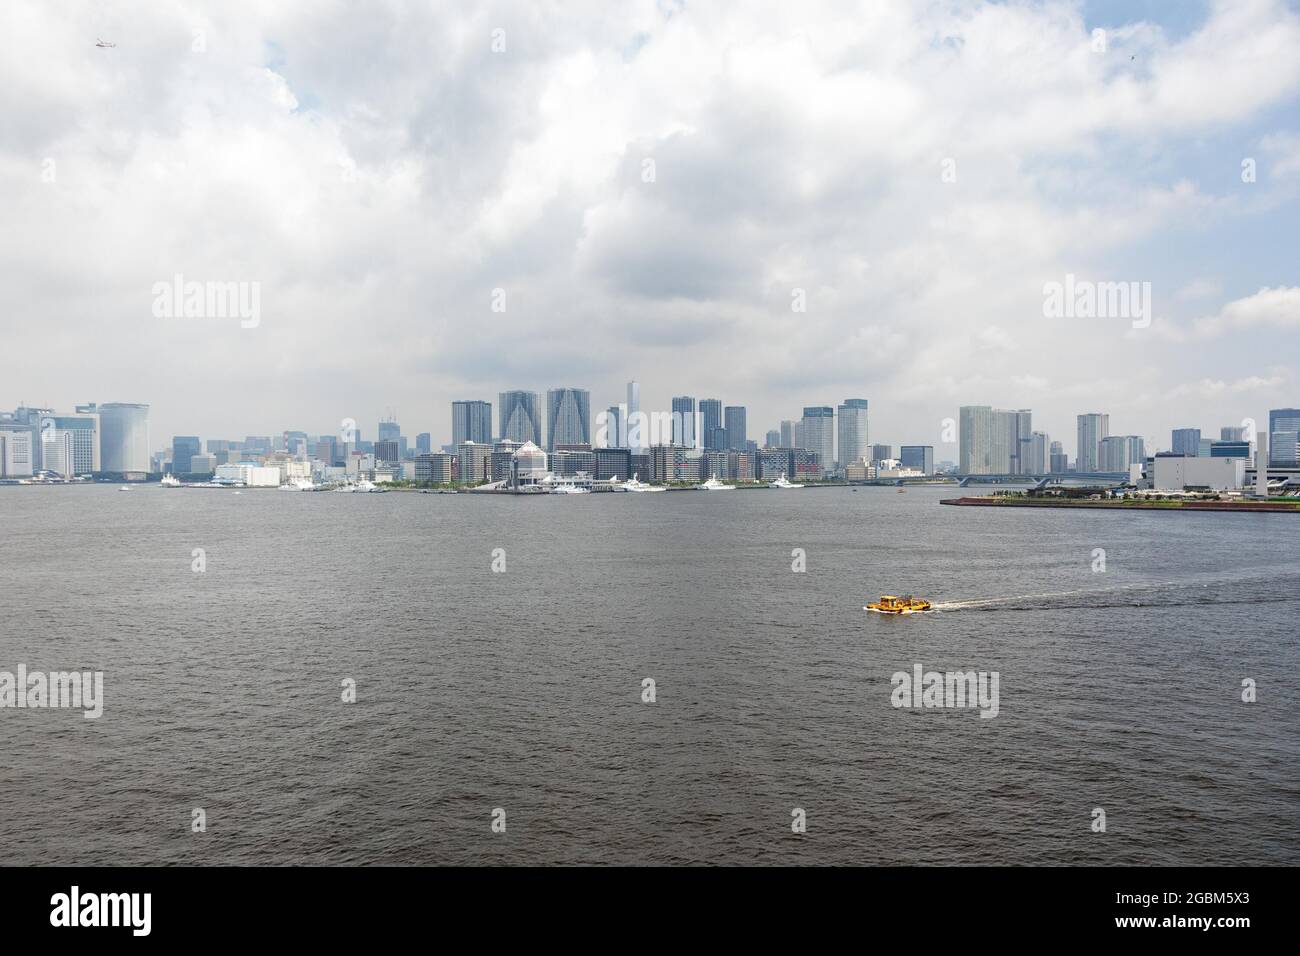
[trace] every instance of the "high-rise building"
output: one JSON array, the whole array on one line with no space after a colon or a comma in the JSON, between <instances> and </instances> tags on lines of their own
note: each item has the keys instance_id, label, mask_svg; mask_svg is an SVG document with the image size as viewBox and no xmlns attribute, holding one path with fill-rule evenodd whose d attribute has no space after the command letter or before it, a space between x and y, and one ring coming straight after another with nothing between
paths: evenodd
<instances>
[{"instance_id":1,"label":"high-rise building","mask_svg":"<svg viewBox=\"0 0 1300 956\"><path fill-rule=\"evenodd\" d=\"M640 421L640 392L639 383L634 380L627 383L628 442L634 454L646 454L648 436L641 433L646 429Z\"/></svg>"},{"instance_id":2,"label":"high-rise building","mask_svg":"<svg viewBox=\"0 0 1300 956\"><path fill-rule=\"evenodd\" d=\"M491 422L492 410L491 403L479 400L460 400L452 402L452 444L459 445L466 441L472 441L478 444L490 444L492 439L492 429Z\"/></svg>"},{"instance_id":3,"label":"high-rise building","mask_svg":"<svg viewBox=\"0 0 1300 956\"><path fill-rule=\"evenodd\" d=\"M1049 452L1050 440L1046 432L1034 431L1031 436L1028 464L1022 473L1039 475L1047 474L1049 466Z\"/></svg>"},{"instance_id":4,"label":"high-rise building","mask_svg":"<svg viewBox=\"0 0 1300 956\"><path fill-rule=\"evenodd\" d=\"M1144 440L1139 436L1106 436L1099 442L1099 467L1093 470L1109 472L1127 472L1130 465L1144 462L1146 457L1145 453Z\"/></svg>"},{"instance_id":5,"label":"high-rise building","mask_svg":"<svg viewBox=\"0 0 1300 956\"><path fill-rule=\"evenodd\" d=\"M417 434L416 439L416 453L419 454L431 453L432 449L431 440L431 433L426 432Z\"/></svg>"},{"instance_id":6,"label":"high-rise building","mask_svg":"<svg viewBox=\"0 0 1300 956\"><path fill-rule=\"evenodd\" d=\"M964 406L959 409L959 472L963 474L1028 474L1032 443L1032 413L1028 410L1010 410L996 409L989 406Z\"/></svg>"},{"instance_id":7,"label":"high-rise building","mask_svg":"<svg viewBox=\"0 0 1300 956\"><path fill-rule=\"evenodd\" d=\"M796 443L795 432L798 425L792 420L782 420L780 424L780 447L787 448L791 448L796 447Z\"/></svg>"},{"instance_id":8,"label":"high-rise building","mask_svg":"<svg viewBox=\"0 0 1300 956\"><path fill-rule=\"evenodd\" d=\"M1077 445L1076 472L1095 472L1101 470L1099 466L1099 448L1101 440L1109 436L1109 415L1102 413L1085 413L1077 416Z\"/></svg>"},{"instance_id":9,"label":"high-rise building","mask_svg":"<svg viewBox=\"0 0 1300 956\"><path fill-rule=\"evenodd\" d=\"M187 474L191 472L191 460L192 456L200 453L201 447L199 438L195 436L174 436L172 440L172 474Z\"/></svg>"},{"instance_id":10,"label":"high-rise building","mask_svg":"<svg viewBox=\"0 0 1300 956\"><path fill-rule=\"evenodd\" d=\"M1069 472L1068 457L1064 451L1062 443L1058 441L1052 441L1050 445L1049 458L1049 469L1050 473L1057 474Z\"/></svg>"},{"instance_id":11,"label":"high-rise building","mask_svg":"<svg viewBox=\"0 0 1300 956\"><path fill-rule=\"evenodd\" d=\"M672 444L680 447L691 448L696 447L695 425L696 421L696 399L691 396L679 396L672 399Z\"/></svg>"},{"instance_id":12,"label":"high-rise building","mask_svg":"<svg viewBox=\"0 0 1300 956\"><path fill-rule=\"evenodd\" d=\"M781 431L773 429L766 432L764 448L777 448L781 447Z\"/></svg>"},{"instance_id":13,"label":"high-rise building","mask_svg":"<svg viewBox=\"0 0 1300 956\"><path fill-rule=\"evenodd\" d=\"M803 446L817 454L823 470L828 472L833 470L835 458L834 451L835 429L834 408L830 406L811 406L803 408L803 416L800 422L800 433Z\"/></svg>"},{"instance_id":14,"label":"high-rise building","mask_svg":"<svg viewBox=\"0 0 1300 956\"><path fill-rule=\"evenodd\" d=\"M604 440L603 446L607 448L627 448L626 423L620 406L615 405L608 408L605 414L604 432L603 436ZM602 437L598 428L597 438Z\"/></svg>"},{"instance_id":15,"label":"high-rise building","mask_svg":"<svg viewBox=\"0 0 1300 956\"><path fill-rule=\"evenodd\" d=\"M401 433L400 425L391 417L378 423L378 436L377 441L392 440L396 440L400 439Z\"/></svg>"},{"instance_id":16,"label":"high-rise building","mask_svg":"<svg viewBox=\"0 0 1300 956\"><path fill-rule=\"evenodd\" d=\"M374 456L376 460L389 464L395 464L401 460L401 449L399 440L391 438L378 439L374 444Z\"/></svg>"},{"instance_id":17,"label":"high-rise building","mask_svg":"<svg viewBox=\"0 0 1300 956\"><path fill-rule=\"evenodd\" d=\"M701 423L701 437L703 441L702 448L712 449L718 446L711 444L711 436L715 434L717 430L722 428L722 404L720 400L714 399L702 399L699 404Z\"/></svg>"},{"instance_id":18,"label":"high-rise building","mask_svg":"<svg viewBox=\"0 0 1300 956\"><path fill-rule=\"evenodd\" d=\"M886 444L875 444L869 446L869 456L868 460L873 463L881 461L890 460L894 458L892 445Z\"/></svg>"},{"instance_id":19,"label":"high-rise building","mask_svg":"<svg viewBox=\"0 0 1300 956\"><path fill-rule=\"evenodd\" d=\"M724 424L727 434L727 448L734 450L745 450L747 438L746 408L742 406L727 406L724 410Z\"/></svg>"},{"instance_id":20,"label":"high-rise building","mask_svg":"<svg viewBox=\"0 0 1300 956\"><path fill-rule=\"evenodd\" d=\"M321 435L316 444L314 454L318 460L331 467L341 465L342 461L339 452L339 443L337 437L333 435ZM209 451L213 451L211 444L209 440ZM224 448L221 452L228 452ZM219 461L219 464L227 463Z\"/></svg>"},{"instance_id":21,"label":"high-rise building","mask_svg":"<svg viewBox=\"0 0 1300 956\"><path fill-rule=\"evenodd\" d=\"M549 390L547 394L547 451L554 451L557 445L590 445L590 394L587 390L576 388L558 388Z\"/></svg>"},{"instance_id":22,"label":"high-rise building","mask_svg":"<svg viewBox=\"0 0 1300 956\"><path fill-rule=\"evenodd\" d=\"M838 463L841 468L850 463L862 459L867 452L868 442L868 401L864 399L845 399L838 408L839 421L838 426Z\"/></svg>"},{"instance_id":23,"label":"high-rise building","mask_svg":"<svg viewBox=\"0 0 1300 956\"><path fill-rule=\"evenodd\" d=\"M1171 452L1179 454L1195 457L1200 455L1201 437L1201 431L1197 428L1181 428L1172 430Z\"/></svg>"},{"instance_id":24,"label":"high-rise building","mask_svg":"<svg viewBox=\"0 0 1300 956\"><path fill-rule=\"evenodd\" d=\"M1297 446L1300 442L1300 408L1280 408L1269 411L1269 454L1268 459L1270 467L1300 467L1300 457L1297 453Z\"/></svg>"},{"instance_id":25,"label":"high-rise building","mask_svg":"<svg viewBox=\"0 0 1300 956\"><path fill-rule=\"evenodd\" d=\"M540 447L542 441L542 436L540 412L540 397L537 392L521 390L513 390L500 393L499 398L500 434L501 439L523 443L530 442Z\"/></svg>"},{"instance_id":26,"label":"high-rise building","mask_svg":"<svg viewBox=\"0 0 1300 956\"><path fill-rule=\"evenodd\" d=\"M905 446L900 447L900 455L899 460L902 468L917 470L926 475L934 474L934 465L933 446Z\"/></svg>"},{"instance_id":27,"label":"high-rise building","mask_svg":"<svg viewBox=\"0 0 1300 956\"><path fill-rule=\"evenodd\" d=\"M115 403L106 403L99 407L100 424L101 464L102 471L117 473L148 472L150 468L150 448L148 424L149 405L145 404Z\"/></svg>"},{"instance_id":28,"label":"high-rise building","mask_svg":"<svg viewBox=\"0 0 1300 956\"><path fill-rule=\"evenodd\" d=\"M1245 441L1249 442L1251 436L1247 434L1247 429L1243 426L1229 426L1221 428L1220 441Z\"/></svg>"}]
</instances>

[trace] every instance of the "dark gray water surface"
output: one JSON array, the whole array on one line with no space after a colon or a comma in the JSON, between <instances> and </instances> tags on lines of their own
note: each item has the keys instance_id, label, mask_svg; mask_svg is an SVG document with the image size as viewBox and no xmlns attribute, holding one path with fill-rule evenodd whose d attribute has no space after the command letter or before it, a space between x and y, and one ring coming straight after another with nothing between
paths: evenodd
<instances>
[{"instance_id":1,"label":"dark gray water surface","mask_svg":"<svg viewBox=\"0 0 1300 956\"><path fill-rule=\"evenodd\" d=\"M122 493L115 487L0 487L0 670L104 670L106 707L98 721L69 710L0 710L0 839L6 864L301 863L1300 864L1300 517L1285 515L1114 513L940 507L953 488L511 497L164 490L156 485ZM932 670L999 671L1001 714L892 708L890 675L919 663ZM910 592L963 607L901 619L863 613L862 604L883 592ZM1241 702L1242 679L1258 681L1258 703ZM806 550L808 573L791 573L792 548ZM790 832L794 807L807 810L807 833ZM358 703L341 702L343 678L357 681ZM207 811L207 833L190 832L194 807ZM1107 833L1090 832L1094 807L1107 811ZM657 702L641 703L642 678L657 681ZM491 573L492 549L506 549L507 572ZM506 833L491 832L493 808L506 809ZM207 571L192 572L192 548L206 550ZM1106 549L1106 572L1092 572L1093 548Z\"/></svg>"}]
</instances>

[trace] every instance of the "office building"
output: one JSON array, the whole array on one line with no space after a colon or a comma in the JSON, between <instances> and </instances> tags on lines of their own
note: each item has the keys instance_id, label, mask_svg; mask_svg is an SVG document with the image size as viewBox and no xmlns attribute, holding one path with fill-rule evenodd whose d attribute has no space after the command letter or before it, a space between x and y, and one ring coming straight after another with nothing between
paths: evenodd
<instances>
[{"instance_id":1,"label":"office building","mask_svg":"<svg viewBox=\"0 0 1300 956\"><path fill-rule=\"evenodd\" d=\"M1049 468L1049 455L1050 439L1046 432L1037 431L1032 432L1027 463L1023 473L1035 475L1042 475L1047 473Z\"/></svg>"},{"instance_id":2,"label":"office building","mask_svg":"<svg viewBox=\"0 0 1300 956\"><path fill-rule=\"evenodd\" d=\"M414 470L415 480L422 483L445 484L451 483L454 479L454 460L452 455L441 452L416 455L414 462Z\"/></svg>"},{"instance_id":3,"label":"office building","mask_svg":"<svg viewBox=\"0 0 1300 956\"><path fill-rule=\"evenodd\" d=\"M1107 472L1127 472L1131 464L1142 464L1146 459L1144 440L1138 436L1108 436L1101 439L1099 446L1099 458L1098 467L1092 470Z\"/></svg>"},{"instance_id":4,"label":"office building","mask_svg":"<svg viewBox=\"0 0 1300 956\"><path fill-rule=\"evenodd\" d=\"M34 445L34 431L30 426L0 421L0 478L18 478L31 477L34 473L33 449Z\"/></svg>"},{"instance_id":5,"label":"office building","mask_svg":"<svg viewBox=\"0 0 1300 956\"><path fill-rule=\"evenodd\" d=\"M869 454L864 456L869 462L874 463L894 458L893 454L892 445L884 444L875 444L869 446Z\"/></svg>"},{"instance_id":6,"label":"office building","mask_svg":"<svg viewBox=\"0 0 1300 956\"><path fill-rule=\"evenodd\" d=\"M389 464L399 463L402 458L400 444L396 439L386 438L378 440L374 443L374 456L377 461Z\"/></svg>"},{"instance_id":7,"label":"office building","mask_svg":"<svg viewBox=\"0 0 1300 956\"><path fill-rule=\"evenodd\" d=\"M500 438L507 440L522 443L530 442L537 446L542 444L541 411L540 395L536 392L521 390L514 390L499 393Z\"/></svg>"},{"instance_id":8,"label":"office building","mask_svg":"<svg viewBox=\"0 0 1300 956\"><path fill-rule=\"evenodd\" d=\"M594 477L598 480L607 480L615 478L625 480L632 476L631 453L629 449L617 447L594 448L596 463ZM640 479L645 480L646 476L642 475Z\"/></svg>"},{"instance_id":9,"label":"office building","mask_svg":"<svg viewBox=\"0 0 1300 956\"><path fill-rule=\"evenodd\" d=\"M200 439L196 436L174 436L172 440L172 474L187 474L191 471L190 466L192 456L200 452Z\"/></svg>"},{"instance_id":10,"label":"office building","mask_svg":"<svg viewBox=\"0 0 1300 956\"><path fill-rule=\"evenodd\" d=\"M634 454L645 454L649 436L642 434L645 429L640 419L640 396L639 383L634 380L627 383L627 414L628 442L630 448Z\"/></svg>"},{"instance_id":11,"label":"office building","mask_svg":"<svg viewBox=\"0 0 1300 956\"><path fill-rule=\"evenodd\" d=\"M1050 443L1049 460L1049 471L1053 474L1061 474L1069 471L1069 467L1068 456L1064 451L1062 443L1058 441L1053 441Z\"/></svg>"},{"instance_id":12,"label":"office building","mask_svg":"<svg viewBox=\"0 0 1300 956\"><path fill-rule=\"evenodd\" d=\"M764 446L766 448L781 448L781 434L779 430L774 429L766 431Z\"/></svg>"},{"instance_id":13,"label":"office building","mask_svg":"<svg viewBox=\"0 0 1300 956\"><path fill-rule=\"evenodd\" d=\"M431 433L426 432L417 434L415 450L416 454L432 453L432 440Z\"/></svg>"},{"instance_id":14,"label":"office building","mask_svg":"<svg viewBox=\"0 0 1300 956\"><path fill-rule=\"evenodd\" d=\"M719 447L711 443L719 436L725 441L725 431L720 432L723 426L723 407L721 401L716 399L704 399L699 402L701 435L704 450Z\"/></svg>"},{"instance_id":15,"label":"office building","mask_svg":"<svg viewBox=\"0 0 1300 956\"><path fill-rule=\"evenodd\" d=\"M1300 458L1297 453L1297 445L1300 438L1300 409L1292 408L1270 409L1269 416L1269 452L1268 461L1270 466L1291 468L1300 467Z\"/></svg>"},{"instance_id":16,"label":"office building","mask_svg":"<svg viewBox=\"0 0 1300 956\"><path fill-rule=\"evenodd\" d=\"M1201 455L1201 430L1196 428L1181 428L1172 430L1171 451L1175 454L1195 457Z\"/></svg>"},{"instance_id":17,"label":"office building","mask_svg":"<svg viewBox=\"0 0 1300 956\"><path fill-rule=\"evenodd\" d=\"M934 475L934 457L933 446L904 446L900 448L900 463L903 469L919 472L923 475Z\"/></svg>"},{"instance_id":18,"label":"office building","mask_svg":"<svg viewBox=\"0 0 1300 956\"><path fill-rule=\"evenodd\" d=\"M834 469L835 453L834 448L835 430L834 408L829 406L808 406L803 409L803 416L800 421L800 444L816 454L823 471L829 472Z\"/></svg>"},{"instance_id":19,"label":"office building","mask_svg":"<svg viewBox=\"0 0 1300 956\"><path fill-rule=\"evenodd\" d=\"M797 423L792 420L782 420L780 424L780 447L787 448L795 447L797 444L795 436L797 427Z\"/></svg>"},{"instance_id":20,"label":"office building","mask_svg":"<svg viewBox=\"0 0 1300 956\"><path fill-rule=\"evenodd\" d=\"M747 437L746 408L742 406L727 406L724 410L724 425L726 432L727 448L733 450L742 450L746 448Z\"/></svg>"},{"instance_id":21,"label":"office building","mask_svg":"<svg viewBox=\"0 0 1300 956\"><path fill-rule=\"evenodd\" d=\"M101 469L106 472L119 473L147 473L150 469L150 447L148 421L149 404L105 403L99 407L100 425Z\"/></svg>"},{"instance_id":22,"label":"office building","mask_svg":"<svg viewBox=\"0 0 1300 956\"><path fill-rule=\"evenodd\" d=\"M461 442L457 447L458 479L464 482L481 482L490 479L490 462L492 451L492 446L471 441Z\"/></svg>"},{"instance_id":23,"label":"office building","mask_svg":"<svg viewBox=\"0 0 1300 956\"><path fill-rule=\"evenodd\" d=\"M846 399L838 406L838 445L837 460L840 467L863 458L867 455L868 441L868 401L864 399Z\"/></svg>"},{"instance_id":24,"label":"office building","mask_svg":"<svg viewBox=\"0 0 1300 956\"><path fill-rule=\"evenodd\" d=\"M547 449L553 452L558 445L590 445L591 438L590 421L590 394L587 390L576 388L558 388L549 390L547 394Z\"/></svg>"},{"instance_id":25,"label":"office building","mask_svg":"<svg viewBox=\"0 0 1300 956\"><path fill-rule=\"evenodd\" d=\"M451 415L452 444L457 445L471 440L477 444L490 444L493 436L491 423L492 409L491 403L479 400L458 400L452 402Z\"/></svg>"}]
</instances>

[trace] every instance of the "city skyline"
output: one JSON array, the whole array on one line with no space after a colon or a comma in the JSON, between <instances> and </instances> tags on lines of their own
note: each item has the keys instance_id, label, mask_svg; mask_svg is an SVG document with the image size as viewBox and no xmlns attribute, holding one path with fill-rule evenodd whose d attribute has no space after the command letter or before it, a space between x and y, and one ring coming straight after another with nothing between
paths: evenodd
<instances>
[{"instance_id":1,"label":"city skyline","mask_svg":"<svg viewBox=\"0 0 1300 956\"><path fill-rule=\"evenodd\" d=\"M9 226L0 241L7 348L28 357L7 369L0 403L66 408L99 397L151 403L160 434L262 433L288 422L323 430L344 417L376 421L390 405L432 432L450 401L528 383L537 391L576 381L604 408L636 377L644 408L668 409L679 392L744 404L751 435L850 395L874 397L881 434L924 441L961 403L1030 408L1049 435L1067 435L1079 408L1125 409L1125 431L1152 441L1175 422L1214 429L1295 401L1300 312L1295 228L1300 191L1299 65L1281 52L1300 44L1300 14L1286 3L1261 1L1126 9L1121 4L882 6L845 20L833 4L735 11L639 6L618 19L575 5L542 38L522 7L497 10L510 43L494 53L489 22L453 31L439 10L210 11L202 52L175 40L195 28L176 10L136 22L96 7L96 30L121 37L117 47L69 57L88 37L78 7L40 7L1 68L15 96L0 188ZM156 313L154 287L193 283L257 283L257 321ZM1044 313L1050 285L1150 283L1146 317L1050 318ZM325 51L339 35L362 63L385 57L384 77L337 70ZM428 75L429 53L386 49L389 35L429 36L446 74ZM56 382L47 359L69 343L96 361ZM1013 84L988 62L1015 63ZM123 241L123 222L150 241Z\"/></svg>"}]
</instances>

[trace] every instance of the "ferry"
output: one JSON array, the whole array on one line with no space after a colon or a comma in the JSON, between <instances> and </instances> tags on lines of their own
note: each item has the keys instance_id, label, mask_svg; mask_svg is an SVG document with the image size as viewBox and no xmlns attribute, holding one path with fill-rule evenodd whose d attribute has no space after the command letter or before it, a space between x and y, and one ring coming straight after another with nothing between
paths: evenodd
<instances>
[{"instance_id":1,"label":"ferry","mask_svg":"<svg viewBox=\"0 0 1300 956\"><path fill-rule=\"evenodd\" d=\"M804 487L804 484L792 483L788 481L784 473L771 482L768 487L776 489L799 489Z\"/></svg>"},{"instance_id":2,"label":"ferry","mask_svg":"<svg viewBox=\"0 0 1300 956\"><path fill-rule=\"evenodd\" d=\"M160 486L169 488L178 487L182 487L181 482L172 474L168 474L163 476L160 482Z\"/></svg>"},{"instance_id":3,"label":"ferry","mask_svg":"<svg viewBox=\"0 0 1300 956\"><path fill-rule=\"evenodd\" d=\"M735 486L725 484L718 480L716 475L704 482L695 486L696 490L713 491L734 490Z\"/></svg>"},{"instance_id":4,"label":"ferry","mask_svg":"<svg viewBox=\"0 0 1300 956\"><path fill-rule=\"evenodd\" d=\"M566 495L581 494L591 494L590 489L573 484L558 484L550 490L550 494L562 494Z\"/></svg>"},{"instance_id":5,"label":"ferry","mask_svg":"<svg viewBox=\"0 0 1300 956\"><path fill-rule=\"evenodd\" d=\"M883 595L878 602L865 605L864 610L888 614L908 614L928 611L932 609L931 602L915 598L910 595L904 596Z\"/></svg>"}]
</instances>

